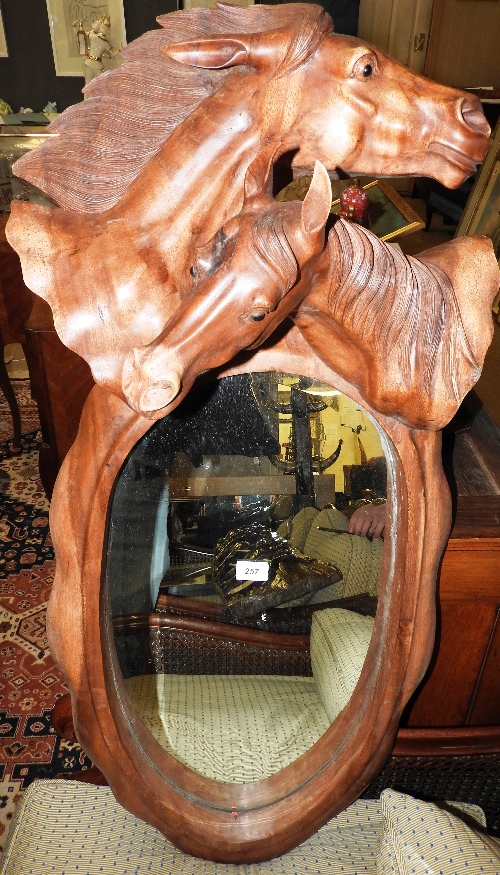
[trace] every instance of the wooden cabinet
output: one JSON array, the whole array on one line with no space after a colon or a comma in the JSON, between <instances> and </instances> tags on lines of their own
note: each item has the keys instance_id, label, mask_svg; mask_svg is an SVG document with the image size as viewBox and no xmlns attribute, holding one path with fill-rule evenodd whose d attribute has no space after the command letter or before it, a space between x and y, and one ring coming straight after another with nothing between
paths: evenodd
<instances>
[{"instance_id":1,"label":"wooden cabinet","mask_svg":"<svg viewBox=\"0 0 500 875\"><path fill-rule=\"evenodd\" d=\"M39 458L40 475L45 492L50 498L59 468L77 434L82 409L88 394L94 384L89 367L83 359L63 345L55 331L50 306L35 295L36 300L26 325L27 354L33 393L37 401L42 437Z\"/></svg>"},{"instance_id":2,"label":"wooden cabinet","mask_svg":"<svg viewBox=\"0 0 500 875\"><path fill-rule=\"evenodd\" d=\"M407 709L403 723L412 727L447 727L491 725L500 724L500 430L475 394L470 393L460 412L459 431L445 433L443 441L443 455L449 478L454 502L454 520L450 538L443 560L438 585L437 629L435 647L429 670Z\"/></svg>"},{"instance_id":3,"label":"wooden cabinet","mask_svg":"<svg viewBox=\"0 0 500 875\"><path fill-rule=\"evenodd\" d=\"M83 359L63 345L55 330L50 306L27 288L23 280L19 257L5 239L5 226L8 215L0 217L0 335L5 343L17 342L22 344L28 365L32 392L37 404L41 427L42 441L39 456L40 475L45 492L50 498L59 468L77 433L82 409L88 394L94 384L89 367ZM1 384L7 394L10 387L5 370L5 379ZM20 421L16 430L14 444L20 432Z\"/></svg>"},{"instance_id":4,"label":"wooden cabinet","mask_svg":"<svg viewBox=\"0 0 500 875\"><path fill-rule=\"evenodd\" d=\"M10 408L13 424L13 447L18 450L21 440L21 424L20 413L16 396L12 387L4 361L4 345L11 343L21 343L26 351L24 325L31 311L35 297L23 282L19 257L10 246L5 237L5 225L8 217L3 214L0 218L0 387L5 396Z\"/></svg>"}]
</instances>

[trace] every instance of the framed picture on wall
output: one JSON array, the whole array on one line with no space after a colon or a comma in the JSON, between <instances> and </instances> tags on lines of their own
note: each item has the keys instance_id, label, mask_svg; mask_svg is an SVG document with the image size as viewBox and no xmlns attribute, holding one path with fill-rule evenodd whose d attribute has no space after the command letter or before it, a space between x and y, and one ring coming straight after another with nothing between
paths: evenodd
<instances>
[{"instance_id":1,"label":"framed picture on wall","mask_svg":"<svg viewBox=\"0 0 500 875\"><path fill-rule=\"evenodd\" d=\"M123 4L122 0L46 0L50 27L53 53L56 72L57 76L84 76L82 49L85 43L84 35L91 32L93 23L109 16L109 44L114 50L118 50L126 44L126 37Z\"/></svg>"},{"instance_id":2,"label":"framed picture on wall","mask_svg":"<svg viewBox=\"0 0 500 875\"><path fill-rule=\"evenodd\" d=\"M0 57L8 57L8 52L2 15L1 6L0 9Z\"/></svg>"}]
</instances>

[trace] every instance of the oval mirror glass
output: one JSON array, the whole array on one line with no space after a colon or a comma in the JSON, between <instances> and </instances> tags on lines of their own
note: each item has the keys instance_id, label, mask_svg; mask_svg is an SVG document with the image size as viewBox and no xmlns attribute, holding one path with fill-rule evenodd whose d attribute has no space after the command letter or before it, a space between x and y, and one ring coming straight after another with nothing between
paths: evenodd
<instances>
[{"instance_id":1,"label":"oval mirror glass","mask_svg":"<svg viewBox=\"0 0 500 875\"><path fill-rule=\"evenodd\" d=\"M270 777L304 753L323 734L347 704L359 678L372 633L380 582L387 487L387 469L378 425L360 406L328 385L290 374L260 373L228 377L193 390L175 411L156 423L131 451L116 481L110 510L106 554L106 592L118 661L127 693L138 715L161 747L191 769L218 782L248 783Z\"/></svg>"}]
</instances>

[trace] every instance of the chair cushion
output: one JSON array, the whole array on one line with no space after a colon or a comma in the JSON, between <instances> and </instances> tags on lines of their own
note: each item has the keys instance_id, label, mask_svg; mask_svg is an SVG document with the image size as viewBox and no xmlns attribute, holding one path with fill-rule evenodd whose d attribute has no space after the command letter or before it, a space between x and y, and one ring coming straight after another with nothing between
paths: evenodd
<instances>
[{"instance_id":1,"label":"chair cushion","mask_svg":"<svg viewBox=\"0 0 500 875\"><path fill-rule=\"evenodd\" d=\"M67 781L36 781L25 791L14 815L0 868L0 875L109 875L239 875L296 875L339 875L343 873L376 875L376 859L380 843L381 815L379 803L373 800L359 800L324 826L303 844L280 857L260 864L218 864L202 860L180 852L154 828L131 815L117 803L109 789Z\"/></svg>"},{"instance_id":2,"label":"chair cushion","mask_svg":"<svg viewBox=\"0 0 500 875\"><path fill-rule=\"evenodd\" d=\"M329 719L320 701L313 677L243 675L175 675L159 674L139 676L125 681L127 690L142 719L161 746L191 768L216 781L243 783L263 779L275 773L304 753L329 728Z\"/></svg>"},{"instance_id":3,"label":"chair cushion","mask_svg":"<svg viewBox=\"0 0 500 875\"><path fill-rule=\"evenodd\" d=\"M370 642L373 629L374 619L345 609L329 608L314 613L312 622L310 646L312 669L318 695L330 720L333 721L349 701L359 678Z\"/></svg>"},{"instance_id":4,"label":"chair cushion","mask_svg":"<svg viewBox=\"0 0 500 875\"><path fill-rule=\"evenodd\" d=\"M117 803L109 789L70 781L45 780L33 782L23 794L14 814L0 868L0 875L124 875L253 875L299 875L382 875L399 870L395 868L382 868L381 843L385 846L387 828L385 809L392 808L396 797L425 808L426 804L386 789L379 800L358 800L323 826L306 841L291 851L271 861L258 864L218 864L196 858L179 851L157 830L130 814ZM459 858L460 866L451 872L492 875L499 870L493 853L488 859L490 863L477 865L476 846ZM414 870L420 875L448 871L421 867ZM463 825L452 817L454 830L459 832Z\"/></svg>"},{"instance_id":5,"label":"chair cushion","mask_svg":"<svg viewBox=\"0 0 500 875\"><path fill-rule=\"evenodd\" d=\"M380 797L383 819L383 838L377 864L377 875L417 875L462 875L466 873L470 875L500 875L500 842L473 829L462 820L433 803L423 802L393 790L385 790Z\"/></svg>"}]
</instances>

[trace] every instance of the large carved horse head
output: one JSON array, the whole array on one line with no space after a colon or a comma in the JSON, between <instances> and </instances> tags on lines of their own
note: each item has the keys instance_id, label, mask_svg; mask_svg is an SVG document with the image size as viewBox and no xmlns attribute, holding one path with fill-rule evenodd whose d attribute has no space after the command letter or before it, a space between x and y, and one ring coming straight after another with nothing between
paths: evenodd
<instances>
[{"instance_id":1,"label":"large carved horse head","mask_svg":"<svg viewBox=\"0 0 500 875\"><path fill-rule=\"evenodd\" d=\"M477 97L432 82L417 75L361 40L332 33L332 21L322 8L313 4L237 7L221 3L215 8L182 11L159 17L161 29L147 33L122 50L123 66L94 80L85 88L86 100L69 108L48 129L58 135L16 163L16 173L41 188L63 208L85 212L102 212L117 204L160 151L169 174L186 171L190 196L209 164L212 178L226 184L234 172L232 158L224 149L237 139L241 150L249 140L254 151L240 178L261 147L264 137L277 136L285 150L297 150L294 163L312 168L316 159L332 170L338 166L347 172L385 175L416 174L434 177L449 187L458 186L484 157L490 131ZM154 165L157 185L162 185L161 165ZM199 135L190 141L192 115ZM167 202L162 217L171 219L171 208ZM169 142L179 127L182 139ZM219 189L221 203L228 195ZM213 160L220 155L223 159L220 166ZM174 153L178 143L182 145L180 154ZM245 158L240 150L236 163ZM222 150L213 142L216 134Z\"/></svg>"}]
</instances>

